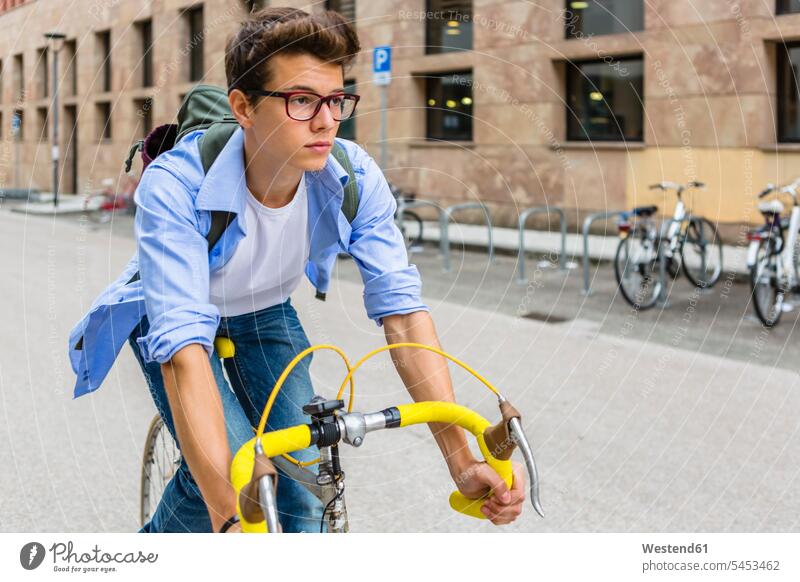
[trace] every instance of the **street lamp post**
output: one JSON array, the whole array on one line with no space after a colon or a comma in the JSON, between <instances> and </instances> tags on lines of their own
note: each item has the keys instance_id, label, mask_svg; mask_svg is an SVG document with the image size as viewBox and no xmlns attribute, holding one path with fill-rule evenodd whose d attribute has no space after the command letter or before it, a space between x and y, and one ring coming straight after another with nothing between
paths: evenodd
<instances>
[{"instance_id":1,"label":"street lamp post","mask_svg":"<svg viewBox=\"0 0 800 582\"><path fill-rule=\"evenodd\" d=\"M52 75L53 79L52 116L52 129L51 133L52 139L51 155L53 170L53 199L54 207L58 207L59 181L59 137L58 133L59 111L58 60L58 54L63 44L66 35L61 33L51 32L44 35L50 43L53 56L53 66Z\"/></svg>"}]
</instances>

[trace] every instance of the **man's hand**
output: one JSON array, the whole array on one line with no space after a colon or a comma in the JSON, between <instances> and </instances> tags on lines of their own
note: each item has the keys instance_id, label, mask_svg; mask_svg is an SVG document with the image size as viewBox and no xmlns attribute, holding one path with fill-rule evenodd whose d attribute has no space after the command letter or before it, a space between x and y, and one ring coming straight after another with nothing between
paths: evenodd
<instances>
[{"instance_id":1,"label":"man's hand","mask_svg":"<svg viewBox=\"0 0 800 582\"><path fill-rule=\"evenodd\" d=\"M511 523L521 514L525 496L525 479L522 467L519 463L512 462L513 485L510 491L502 479L487 463L476 461L464 469L454 479L460 492L470 499L478 499L490 491L494 494L486 500L481 510L494 525L502 525Z\"/></svg>"}]
</instances>

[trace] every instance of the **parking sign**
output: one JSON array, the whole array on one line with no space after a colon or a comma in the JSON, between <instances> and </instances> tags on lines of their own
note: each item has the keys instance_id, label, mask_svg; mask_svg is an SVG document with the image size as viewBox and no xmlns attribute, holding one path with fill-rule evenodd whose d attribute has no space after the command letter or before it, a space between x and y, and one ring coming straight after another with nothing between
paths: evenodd
<instances>
[{"instance_id":1,"label":"parking sign","mask_svg":"<svg viewBox=\"0 0 800 582\"><path fill-rule=\"evenodd\" d=\"M373 52L373 83L376 85L388 85L391 80L391 46L382 46L380 47L376 47Z\"/></svg>"}]
</instances>

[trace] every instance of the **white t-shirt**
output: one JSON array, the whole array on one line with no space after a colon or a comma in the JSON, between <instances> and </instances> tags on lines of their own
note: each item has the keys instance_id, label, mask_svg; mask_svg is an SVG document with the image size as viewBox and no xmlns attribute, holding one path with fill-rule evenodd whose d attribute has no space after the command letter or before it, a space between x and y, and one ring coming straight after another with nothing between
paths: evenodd
<instances>
[{"instance_id":1,"label":"white t-shirt","mask_svg":"<svg viewBox=\"0 0 800 582\"><path fill-rule=\"evenodd\" d=\"M210 302L217 306L221 316L227 317L249 313L282 303L289 297L301 280L310 253L310 243L307 225L308 210L305 174L303 174L294 197L287 205L279 208L270 208L263 205L248 191L244 214L247 235L238 244L233 255L223 267L210 274Z\"/></svg>"}]
</instances>

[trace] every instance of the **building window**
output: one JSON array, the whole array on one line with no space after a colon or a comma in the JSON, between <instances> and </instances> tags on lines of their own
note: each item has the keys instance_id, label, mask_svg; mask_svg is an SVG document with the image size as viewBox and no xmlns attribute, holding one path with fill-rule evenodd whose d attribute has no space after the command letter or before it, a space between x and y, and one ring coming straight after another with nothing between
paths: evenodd
<instances>
[{"instance_id":1,"label":"building window","mask_svg":"<svg viewBox=\"0 0 800 582\"><path fill-rule=\"evenodd\" d=\"M96 40L96 53L101 80L101 91L106 92L111 90L111 34L109 29L105 31L97 32L95 36Z\"/></svg>"},{"instance_id":2,"label":"building window","mask_svg":"<svg viewBox=\"0 0 800 582\"><path fill-rule=\"evenodd\" d=\"M65 66L66 70L64 76L64 86L65 95L72 96L77 95L77 44L75 39L65 41L64 45L65 61Z\"/></svg>"},{"instance_id":3,"label":"building window","mask_svg":"<svg viewBox=\"0 0 800 582\"><path fill-rule=\"evenodd\" d=\"M111 102L98 102L96 105L96 119L97 137L98 141L111 140L112 136L111 109Z\"/></svg>"},{"instance_id":4,"label":"building window","mask_svg":"<svg viewBox=\"0 0 800 582\"><path fill-rule=\"evenodd\" d=\"M778 69L777 82L778 104L778 142L800 142L800 83L798 79L800 75L800 42L786 45L781 44L777 45L777 59Z\"/></svg>"},{"instance_id":5,"label":"building window","mask_svg":"<svg viewBox=\"0 0 800 582\"><path fill-rule=\"evenodd\" d=\"M777 0L776 9L776 13L779 14L800 13L800 0Z\"/></svg>"},{"instance_id":6,"label":"building window","mask_svg":"<svg viewBox=\"0 0 800 582\"><path fill-rule=\"evenodd\" d=\"M204 31L203 6L199 5L188 9L183 12L187 34L186 49L184 53L188 51L188 81L192 82L202 80L204 73L204 63L203 59L204 43Z\"/></svg>"},{"instance_id":7,"label":"building window","mask_svg":"<svg viewBox=\"0 0 800 582\"><path fill-rule=\"evenodd\" d=\"M140 138L144 138L149 134L152 129L152 114L153 100L149 96L148 98L134 100L134 105L136 112Z\"/></svg>"},{"instance_id":8,"label":"building window","mask_svg":"<svg viewBox=\"0 0 800 582\"><path fill-rule=\"evenodd\" d=\"M426 54L435 54L472 49L472 2L465 0L426 0Z\"/></svg>"},{"instance_id":9,"label":"building window","mask_svg":"<svg viewBox=\"0 0 800 582\"><path fill-rule=\"evenodd\" d=\"M24 110L18 109L14 111L14 115L19 119L16 139L20 141L24 140Z\"/></svg>"},{"instance_id":10,"label":"building window","mask_svg":"<svg viewBox=\"0 0 800 582\"><path fill-rule=\"evenodd\" d=\"M618 59L567 64L567 95L568 99L567 122L567 139L579 141L643 141L643 62L641 57Z\"/></svg>"},{"instance_id":11,"label":"building window","mask_svg":"<svg viewBox=\"0 0 800 582\"><path fill-rule=\"evenodd\" d=\"M356 125L355 115L341 122L338 130L337 137L353 141L356 140ZM345 80L344 85L344 91L347 93L356 93L356 84L355 80Z\"/></svg>"},{"instance_id":12,"label":"building window","mask_svg":"<svg viewBox=\"0 0 800 582\"><path fill-rule=\"evenodd\" d=\"M619 33L644 30L644 13L642 0L591 0L583 1L567 0L564 14L567 39L574 38L584 38L591 35L598 35Z\"/></svg>"},{"instance_id":13,"label":"building window","mask_svg":"<svg viewBox=\"0 0 800 582\"><path fill-rule=\"evenodd\" d=\"M48 107L38 107L37 110L38 132L38 139L41 141L46 141L49 133L48 128Z\"/></svg>"},{"instance_id":14,"label":"building window","mask_svg":"<svg viewBox=\"0 0 800 582\"><path fill-rule=\"evenodd\" d=\"M426 78L426 94L427 116L426 138L431 140L472 141L472 71L464 71L432 76Z\"/></svg>"},{"instance_id":15,"label":"building window","mask_svg":"<svg viewBox=\"0 0 800 582\"><path fill-rule=\"evenodd\" d=\"M49 96L49 79L47 62L48 64L48 49L44 47L37 50L36 70L37 74L36 82L37 86L36 95L40 98L45 98Z\"/></svg>"},{"instance_id":16,"label":"building window","mask_svg":"<svg viewBox=\"0 0 800 582\"><path fill-rule=\"evenodd\" d=\"M13 80L15 93L14 96L15 100L20 101L24 99L25 88L24 73L24 61L23 54L18 54L14 56Z\"/></svg>"},{"instance_id":17,"label":"building window","mask_svg":"<svg viewBox=\"0 0 800 582\"><path fill-rule=\"evenodd\" d=\"M153 83L152 80L153 61L152 56L153 52L152 41L152 21L148 19L143 21L137 22L136 26L139 38L139 43L137 56L140 60L139 65L141 68L141 87L151 87Z\"/></svg>"},{"instance_id":18,"label":"building window","mask_svg":"<svg viewBox=\"0 0 800 582\"><path fill-rule=\"evenodd\" d=\"M355 28L356 12L356 4L355 0L326 0L325 6L327 10L332 10L340 13L351 26Z\"/></svg>"}]
</instances>

